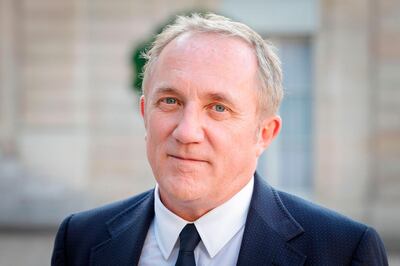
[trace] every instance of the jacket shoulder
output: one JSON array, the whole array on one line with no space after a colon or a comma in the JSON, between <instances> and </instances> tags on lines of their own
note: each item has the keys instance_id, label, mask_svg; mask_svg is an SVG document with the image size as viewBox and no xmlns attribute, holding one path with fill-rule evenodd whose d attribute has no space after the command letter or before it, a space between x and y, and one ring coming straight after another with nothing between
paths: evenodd
<instances>
[{"instance_id":1,"label":"jacket shoulder","mask_svg":"<svg viewBox=\"0 0 400 266\"><path fill-rule=\"evenodd\" d=\"M310 265L322 265L329 261L331 265L338 265L354 263L357 265L387 265L387 259L384 245L377 232L372 228L338 213L285 192L275 191L278 196L292 217L303 227L304 233L298 238L293 240L293 245L308 255L308 261Z\"/></svg>"},{"instance_id":2,"label":"jacket shoulder","mask_svg":"<svg viewBox=\"0 0 400 266\"><path fill-rule=\"evenodd\" d=\"M88 264L91 249L110 238L110 233L108 225L116 219L122 219L145 200L152 196L153 190L148 191L124 200L119 201L96 208L89 210L73 214L66 218L61 224L56 237L53 253L52 265L62 265L66 264L79 265Z\"/></svg>"},{"instance_id":3,"label":"jacket shoulder","mask_svg":"<svg viewBox=\"0 0 400 266\"><path fill-rule=\"evenodd\" d=\"M73 223L76 227L92 226L96 224L104 224L108 221L122 212L129 208L133 208L142 201L150 196L153 192L153 190L150 190L134 196L129 198L108 204L92 209L85 211L80 212L73 214L70 223Z\"/></svg>"},{"instance_id":4,"label":"jacket shoulder","mask_svg":"<svg viewBox=\"0 0 400 266\"><path fill-rule=\"evenodd\" d=\"M280 191L276 191L283 204L296 221L300 223L306 232L323 233L334 233L340 236L340 232L349 237L353 234L358 240L364 232L368 227L368 226L343 215L337 212L288 193Z\"/></svg>"}]
</instances>

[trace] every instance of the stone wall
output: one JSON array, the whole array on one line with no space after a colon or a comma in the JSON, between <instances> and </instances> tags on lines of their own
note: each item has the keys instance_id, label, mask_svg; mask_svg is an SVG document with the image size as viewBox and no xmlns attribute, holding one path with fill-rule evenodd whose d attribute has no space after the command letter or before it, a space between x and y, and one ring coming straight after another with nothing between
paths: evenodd
<instances>
[{"instance_id":1,"label":"stone wall","mask_svg":"<svg viewBox=\"0 0 400 266\"><path fill-rule=\"evenodd\" d=\"M199 0L177 1L89 0L54 1L50 0L0 0L0 214L0 228L55 227L68 213L126 197L150 187L154 184L145 155L143 125L138 111L137 96L129 87L131 78L130 55L134 47L148 36L172 14L182 10L203 9L218 10L220 2L234 10L236 1ZM319 24L305 29L315 43L315 112L314 116L315 148L314 192L318 202L375 226L391 249L399 249L400 197L400 89L400 5L398 0L345 1L335 0L320 0L318 6ZM294 34L288 29L283 33L276 30L275 34ZM262 20L257 20L258 26L262 30ZM264 1L256 1L264 8ZM290 28L291 23L282 25Z\"/></svg>"},{"instance_id":2,"label":"stone wall","mask_svg":"<svg viewBox=\"0 0 400 266\"><path fill-rule=\"evenodd\" d=\"M400 115L400 74L400 15L400 3L394 0L384 1L321 1L321 23L316 42L316 85L315 89L316 101L315 123L317 135L316 150L316 187L317 199L323 204L375 226L385 239L386 244L392 249L400 250L400 231L398 227L400 220Z\"/></svg>"},{"instance_id":3,"label":"stone wall","mask_svg":"<svg viewBox=\"0 0 400 266\"><path fill-rule=\"evenodd\" d=\"M0 227L45 227L58 225L61 219L71 212L93 207L100 204L123 198L152 187L154 183L145 155L144 128L138 109L138 97L130 87L132 71L130 64L130 56L136 45L150 37L171 15L183 10L212 9L216 1L177 1L169 2L154 0L148 2L124 0L109 1L101 0L92 1L12 0L1 0L0 37L1 66L0 103L0 212L8 215L0 215Z\"/></svg>"},{"instance_id":4,"label":"stone wall","mask_svg":"<svg viewBox=\"0 0 400 266\"><path fill-rule=\"evenodd\" d=\"M388 245L400 252L400 231L399 227L400 221L400 2L395 0L375 1L373 8L371 26L372 30L371 51L374 57L371 68L373 92L372 100L371 121L372 136L371 141L372 150L371 171L373 178L367 197L370 198L369 212L371 213L371 222L377 225L384 235Z\"/></svg>"}]
</instances>

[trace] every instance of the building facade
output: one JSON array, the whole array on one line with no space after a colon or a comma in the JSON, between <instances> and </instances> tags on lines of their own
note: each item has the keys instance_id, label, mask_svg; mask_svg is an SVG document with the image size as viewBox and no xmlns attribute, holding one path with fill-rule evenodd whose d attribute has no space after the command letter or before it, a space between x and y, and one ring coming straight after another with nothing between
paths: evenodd
<instances>
[{"instance_id":1,"label":"building facade","mask_svg":"<svg viewBox=\"0 0 400 266\"><path fill-rule=\"evenodd\" d=\"M49 236L42 243L47 261L52 234L63 217L69 213L94 207L104 203L124 198L152 187L154 183L145 153L144 128L138 109L138 96L130 87L133 73L130 58L136 46L148 38L167 20L175 14L192 10L208 10L223 14L246 23L275 44L282 59L285 78L286 97L280 110L284 123L281 136L260 160L258 169L272 185L298 194L374 226L382 236L388 249L393 252L400 252L400 80L400 2L395 0L359 0L351 1L329 0L242 1L236 0L176 1L92 0L55 1L0 0L0 214L0 231L1 239L11 239L12 232L21 237L29 231L31 235L40 234ZM22 266L25 258L17 258L7 251L13 249L0 239L0 264L7 259L20 260ZM38 257L38 266L43 264Z\"/></svg>"}]
</instances>

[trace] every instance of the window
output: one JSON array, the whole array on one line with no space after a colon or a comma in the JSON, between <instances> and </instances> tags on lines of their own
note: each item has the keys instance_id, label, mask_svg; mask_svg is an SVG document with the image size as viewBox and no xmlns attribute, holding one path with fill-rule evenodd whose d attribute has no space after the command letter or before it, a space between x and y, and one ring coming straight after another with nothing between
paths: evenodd
<instances>
[{"instance_id":1,"label":"window","mask_svg":"<svg viewBox=\"0 0 400 266\"><path fill-rule=\"evenodd\" d=\"M287 191L307 197L311 197L313 174L313 150L312 143L313 137L312 110L313 106L312 89L312 47L310 38L304 37L283 37L271 40L278 49L278 53L282 63L284 78L285 97L280 108L280 112L283 122L282 129L279 136L266 152L261 156L258 166L258 171L270 184Z\"/></svg>"}]
</instances>

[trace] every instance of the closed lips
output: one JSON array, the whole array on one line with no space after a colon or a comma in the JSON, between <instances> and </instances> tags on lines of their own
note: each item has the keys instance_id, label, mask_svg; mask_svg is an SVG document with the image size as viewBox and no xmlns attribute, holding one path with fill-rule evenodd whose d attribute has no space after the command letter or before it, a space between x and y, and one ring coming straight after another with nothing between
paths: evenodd
<instances>
[{"instance_id":1,"label":"closed lips","mask_svg":"<svg viewBox=\"0 0 400 266\"><path fill-rule=\"evenodd\" d=\"M207 161L191 157L178 156L176 155L169 154L169 156L176 159L189 161L200 162L207 162Z\"/></svg>"}]
</instances>

